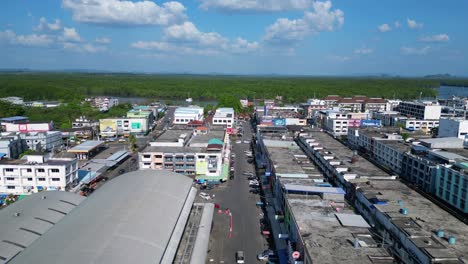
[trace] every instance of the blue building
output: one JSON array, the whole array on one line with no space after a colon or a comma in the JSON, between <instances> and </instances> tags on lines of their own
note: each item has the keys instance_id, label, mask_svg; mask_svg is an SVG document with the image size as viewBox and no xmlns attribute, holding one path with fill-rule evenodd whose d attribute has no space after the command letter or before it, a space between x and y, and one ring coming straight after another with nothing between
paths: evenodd
<instances>
[{"instance_id":1,"label":"blue building","mask_svg":"<svg viewBox=\"0 0 468 264\"><path fill-rule=\"evenodd\" d=\"M462 160L457 160L454 164L442 165L437 166L435 170L435 195L440 199L450 204L458 209L464 213L468 213L468 162L467 158Z\"/></svg>"}]
</instances>

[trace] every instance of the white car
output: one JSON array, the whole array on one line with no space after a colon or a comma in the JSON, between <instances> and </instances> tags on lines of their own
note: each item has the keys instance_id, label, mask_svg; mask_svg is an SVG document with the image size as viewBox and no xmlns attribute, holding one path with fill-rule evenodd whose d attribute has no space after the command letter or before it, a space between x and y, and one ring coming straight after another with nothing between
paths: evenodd
<instances>
[{"instance_id":1,"label":"white car","mask_svg":"<svg viewBox=\"0 0 468 264\"><path fill-rule=\"evenodd\" d=\"M241 140L237 140L236 143L237 144L239 144L243 142Z\"/></svg>"},{"instance_id":2,"label":"white car","mask_svg":"<svg viewBox=\"0 0 468 264\"><path fill-rule=\"evenodd\" d=\"M245 145L246 144L250 144L250 140L244 140Z\"/></svg>"},{"instance_id":3,"label":"white car","mask_svg":"<svg viewBox=\"0 0 468 264\"><path fill-rule=\"evenodd\" d=\"M125 142L127 141L123 138L122 138L117 141L119 142Z\"/></svg>"},{"instance_id":4,"label":"white car","mask_svg":"<svg viewBox=\"0 0 468 264\"><path fill-rule=\"evenodd\" d=\"M249 186L259 186L259 185L258 181L252 180L250 181L249 182Z\"/></svg>"},{"instance_id":5,"label":"white car","mask_svg":"<svg viewBox=\"0 0 468 264\"><path fill-rule=\"evenodd\" d=\"M211 198L211 196L209 194L202 192L199 194L200 197L206 200L210 200Z\"/></svg>"},{"instance_id":6,"label":"white car","mask_svg":"<svg viewBox=\"0 0 468 264\"><path fill-rule=\"evenodd\" d=\"M243 175L248 176L253 176L253 173L251 172L243 172Z\"/></svg>"}]
</instances>

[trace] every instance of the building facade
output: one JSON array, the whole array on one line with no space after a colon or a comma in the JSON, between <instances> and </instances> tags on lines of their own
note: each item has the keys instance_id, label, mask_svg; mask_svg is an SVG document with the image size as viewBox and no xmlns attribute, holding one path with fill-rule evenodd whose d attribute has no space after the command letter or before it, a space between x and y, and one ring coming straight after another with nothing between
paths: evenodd
<instances>
[{"instance_id":1,"label":"building facade","mask_svg":"<svg viewBox=\"0 0 468 264\"><path fill-rule=\"evenodd\" d=\"M440 119L438 133L438 137L457 137L463 139L466 137L464 136L468 134L468 120L462 119L442 119L444 118Z\"/></svg>"},{"instance_id":2,"label":"building facade","mask_svg":"<svg viewBox=\"0 0 468 264\"><path fill-rule=\"evenodd\" d=\"M0 162L0 193L13 194L28 194L44 190L55 190L66 191L72 184L78 180L78 174L77 159L48 159L47 157L40 155L26 155L26 159L16 160L5 160Z\"/></svg>"},{"instance_id":3,"label":"building facade","mask_svg":"<svg viewBox=\"0 0 468 264\"><path fill-rule=\"evenodd\" d=\"M467 159L463 161L458 161L454 164L450 165L445 164L443 165L438 165L435 169L435 188L434 192L435 196L444 201L450 204L458 209L465 214L468 213L468 164Z\"/></svg>"},{"instance_id":4,"label":"building facade","mask_svg":"<svg viewBox=\"0 0 468 264\"><path fill-rule=\"evenodd\" d=\"M24 141L28 149L40 152L57 150L61 147L62 143L62 133L59 131L47 131L45 132L37 132L23 133L19 133L19 137Z\"/></svg>"},{"instance_id":5,"label":"building facade","mask_svg":"<svg viewBox=\"0 0 468 264\"><path fill-rule=\"evenodd\" d=\"M20 154L24 152L26 149L26 145L25 145L23 140L17 135L8 135L0 137L0 153L4 154L4 157L14 159L18 158Z\"/></svg>"},{"instance_id":6,"label":"building facade","mask_svg":"<svg viewBox=\"0 0 468 264\"><path fill-rule=\"evenodd\" d=\"M233 126L235 122L235 112L233 108L217 108L215 114L214 113L212 124L215 125L221 125L229 128L233 127Z\"/></svg>"},{"instance_id":7,"label":"building facade","mask_svg":"<svg viewBox=\"0 0 468 264\"><path fill-rule=\"evenodd\" d=\"M440 119L441 113L441 107L438 103L430 102L418 102L407 101L401 102L398 106L398 111L403 114L409 117L413 117L420 120L436 120Z\"/></svg>"}]
</instances>

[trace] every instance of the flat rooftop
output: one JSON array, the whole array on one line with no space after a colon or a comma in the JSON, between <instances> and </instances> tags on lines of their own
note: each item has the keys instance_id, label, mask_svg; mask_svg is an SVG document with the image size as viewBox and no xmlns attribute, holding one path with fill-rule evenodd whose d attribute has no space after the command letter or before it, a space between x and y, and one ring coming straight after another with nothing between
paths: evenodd
<instances>
[{"instance_id":1,"label":"flat rooftop","mask_svg":"<svg viewBox=\"0 0 468 264\"><path fill-rule=\"evenodd\" d=\"M73 158L54 158L46 161L42 163L32 163L26 159L10 159L0 160L0 164L6 165L10 164L11 165L18 165L39 166L45 166L50 165L55 166L66 165L76 159Z\"/></svg>"},{"instance_id":2,"label":"flat rooftop","mask_svg":"<svg viewBox=\"0 0 468 264\"><path fill-rule=\"evenodd\" d=\"M406 152L411 150L411 145L408 144L403 142L404 141L394 140L381 140L380 143L387 145L392 148L398 150L402 152Z\"/></svg>"},{"instance_id":3,"label":"flat rooftop","mask_svg":"<svg viewBox=\"0 0 468 264\"><path fill-rule=\"evenodd\" d=\"M206 151L206 148L200 147L175 147L157 146L149 146L140 152L143 153L157 152L168 153L201 153ZM213 152L216 153L218 152Z\"/></svg>"},{"instance_id":4,"label":"flat rooftop","mask_svg":"<svg viewBox=\"0 0 468 264\"><path fill-rule=\"evenodd\" d=\"M97 141L89 140L91 141L86 141L68 150L67 152L74 152L74 153L78 152L80 153L85 152L89 152L95 149L104 145L106 143L103 141Z\"/></svg>"},{"instance_id":5,"label":"flat rooftop","mask_svg":"<svg viewBox=\"0 0 468 264\"><path fill-rule=\"evenodd\" d=\"M329 161L334 161L341 164L337 167L349 168L348 173L353 174L357 174L357 178L386 178L390 179L392 176L383 171L367 160L362 157L355 155L352 150L337 141L327 134L323 132L317 131L310 131L308 136L304 138L314 139L323 149L318 151L324 156L334 157ZM353 156L357 158L353 162L352 160Z\"/></svg>"},{"instance_id":6,"label":"flat rooftop","mask_svg":"<svg viewBox=\"0 0 468 264\"><path fill-rule=\"evenodd\" d=\"M305 246L313 261L329 264L334 263L375 263L369 256L380 257L388 257L389 260L377 263L393 263L387 251L379 247L378 242L375 241L367 227L362 227L362 218L355 214L345 203L344 207L340 207L339 213L330 205L329 201L323 201L319 196L311 195L306 199L297 197L293 198L288 198L288 203L298 227L300 234L304 241ZM344 214L344 218L352 218L356 217L361 219L355 226L343 226L336 215L340 215ZM354 248L354 242L357 237L360 247Z\"/></svg>"},{"instance_id":7,"label":"flat rooftop","mask_svg":"<svg viewBox=\"0 0 468 264\"><path fill-rule=\"evenodd\" d=\"M288 143L293 143L296 148L277 147L271 146L266 146L268 150L269 156L272 161L275 168L276 174L298 174L307 175L298 162L298 159L295 157L300 157L304 155L303 151L299 149L294 141L288 141ZM284 143L284 141L277 141L281 143Z\"/></svg>"},{"instance_id":8,"label":"flat rooftop","mask_svg":"<svg viewBox=\"0 0 468 264\"><path fill-rule=\"evenodd\" d=\"M363 193L368 200L374 198L387 203L385 204L374 204L377 210L382 212L397 226L419 247L424 249L432 255L439 258L467 256L468 248L468 226L418 193L408 187L404 184L398 181L371 181L364 183L354 183L359 187L358 191ZM447 239L449 235L455 236L457 242L453 245L449 245ZM440 229L445 232L445 239L440 239L434 235ZM399 212L401 208L407 208L407 216Z\"/></svg>"},{"instance_id":9,"label":"flat rooftop","mask_svg":"<svg viewBox=\"0 0 468 264\"><path fill-rule=\"evenodd\" d=\"M208 144L209 140L215 138L216 138L222 141L224 140L225 133L224 130L208 130L210 131L206 134L200 134L194 135L189 143L190 144Z\"/></svg>"},{"instance_id":10,"label":"flat rooftop","mask_svg":"<svg viewBox=\"0 0 468 264\"><path fill-rule=\"evenodd\" d=\"M169 129L171 130L167 130L157 138L153 141L160 142L177 142L181 135L192 136L190 135L194 132L193 131L192 129Z\"/></svg>"}]
</instances>

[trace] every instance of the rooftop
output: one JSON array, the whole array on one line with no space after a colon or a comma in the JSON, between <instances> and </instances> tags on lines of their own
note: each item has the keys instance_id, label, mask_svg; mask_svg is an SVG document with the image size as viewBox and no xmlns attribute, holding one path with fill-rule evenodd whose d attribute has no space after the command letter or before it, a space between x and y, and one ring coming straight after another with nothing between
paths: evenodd
<instances>
[{"instance_id":1,"label":"rooftop","mask_svg":"<svg viewBox=\"0 0 468 264\"><path fill-rule=\"evenodd\" d=\"M24 165L45 166L49 165L53 166L57 166L66 165L75 160L77 160L73 158L53 158L45 161L41 163L36 162L34 163L25 159L6 159L0 160L0 165Z\"/></svg>"},{"instance_id":2,"label":"rooftop","mask_svg":"<svg viewBox=\"0 0 468 264\"><path fill-rule=\"evenodd\" d=\"M80 263L110 263L114 264L125 263L170 263L173 259L190 211L195 195L191 178L168 171L140 170L122 175L108 182L90 196L75 209L69 213L57 224L14 258L10 263L67 263L71 264Z\"/></svg>"},{"instance_id":3,"label":"rooftop","mask_svg":"<svg viewBox=\"0 0 468 264\"><path fill-rule=\"evenodd\" d=\"M368 200L376 198L380 201L384 201L384 204L374 204L377 210L382 212L385 215L409 237L418 247L423 248L431 254L441 258L466 256L468 241L468 226L450 214L408 187L404 184L398 181L372 181L354 184L359 187L358 191L363 193ZM443 240L434 235L438 229L444 230L446 236ZM446 238L450 235L456 236L456 244L450 246ZM407 216L399 212L401 208L407 208Z\"/></svg>"},{"instance_id":4,"label":"rooftop","mask_svg":"<svg viewBox=\"0 0 468 264\"><path fill-rule=\"evenodd\" d=\"M304 241L305 246L313 261L318 259L320 263L374 263L370 257L371 256L389 257L385 249L380 248L377 241L373 238L367 227L362 227L363 220L361 216L354 214L346 205L342 207L339 214L334 210L329 201L321 200L318 196L310 195L307 199L301 198L288 198L288 202L295 220L298 226L300 234ZM342 225L337 216L343 219L351 219L346 222L347 226ZM355 238L357 238L360 246L357 248L354 247ZM393 263L390 257L388 260L380 263ZM356 221L353 217L356 217L362 221ZM349 225L348 222L353 222L358 223Z\"/></svg>"},{"instance_id":5,"label":"rooftop","mask_svg":"<svg viewBox=\"0 0 468 264\"><path fill-rule=\"evenodd\" d=\"M28 120L28 117L22 116L12 116L14 117L9 117L1 118L0 121L9 122L21 121Z\"/></svg>"},{"instance_id":6,"label":"rooftop","mask_svg":"<svg viewBox=\"0 0 468 264\"><path fill-rule=\"evenodd\" d=\"M105 143L106 142L102 141L88 140L90 141L86 141L68 150L68 152L89 152L95 149L104 145Z\"/></svg>"},{"instance_id":7,"label":"rooftop","mask_svg":"<svg viewBox=\"0 0 468 264\"><path fill-rule=\"evenodd\" d=\"M293 141L276 141L279 143L293 144L293 148L284 147L280 145L276 146L272 144L267 144L268 140L265 144L268 150L270 159L272 160L275 171L277 175L280 174L292 175L296 174L300 175L307 176L304 170L301 166L303 164L311 164L307 157L305 159L301 158L305 156L303 152L298 148L297 144ZM271 140L268 142L276 142Z\"/></svg>"}]
</instances>

